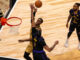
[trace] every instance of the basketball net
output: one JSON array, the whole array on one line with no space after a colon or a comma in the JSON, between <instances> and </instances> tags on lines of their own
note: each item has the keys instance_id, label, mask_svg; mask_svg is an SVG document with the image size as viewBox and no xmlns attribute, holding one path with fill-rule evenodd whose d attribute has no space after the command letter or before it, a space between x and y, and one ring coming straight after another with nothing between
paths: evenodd
<instances>
[{"instance_id":1,"label":"basketball net","mask_svg":"<svg viewBox=\"0 0 80 60\"><path fill-rule=\"evenodd\" d=\"M19 27L21 26L9 26L10 28L9 33L12 35L19 34Z\"/></svg>"},{"instance_id":2,"label":"basketball net","mask_svg":"<svg viewBox=\"0 0 80 60\"><path fill-rule=\"evenodd\" d=\"M13 35L15 34L19 34L19 27L21 26L9 26L9 33ZM9 18L15 7L18 2L18 0L17 0L10 13L8 17Z\"/></svg>"}]
</instances>

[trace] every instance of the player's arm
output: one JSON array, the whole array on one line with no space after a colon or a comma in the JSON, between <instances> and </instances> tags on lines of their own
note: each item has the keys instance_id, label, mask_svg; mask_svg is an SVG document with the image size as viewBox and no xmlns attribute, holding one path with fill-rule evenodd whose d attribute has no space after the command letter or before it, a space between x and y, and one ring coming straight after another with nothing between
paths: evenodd
<instances>
[{"instance_id":1,"label":"player's arm","mask_svg":"<svg viewBox=\"0 0 80 60\"><path fill-rule=\"evenodd\" d=\"M34 18L35 18L37 10L38 9L34 7L34 11L33 14Z\"/></svg>"},{"instance_id":2,"label":"player's arm","mask_svg":"<svg viewBox=\"0 0 80 60\"><path fill-rule=\"evenodd\" d=\"M35 20L33 12L34 12L34 8L33 4L30 5L31 11L31 27L35 27L36 25L35 24Z\"/></svg>"},{"instance_id":3,"label":"player's arm","mask_svg":"<svg viewBox=\"0 0 80 60\"><path fill-rule=\"evenodd\" d=\"M51 47L50 47L47 45L44 46L45 49L49 52L51 52L56 46L59 42L57 40L54 45Z\"/></svg>"},{"instance_id":4,"label":"player's arm","mask_svg":"<svg viewBox=\"0 0 80 60\"><path fill-rule=\"evenodd\" d=\"M67 20L66 26L68 29L68 24L72 17L70 13Z\"/></svg>"},{"instance_id":5,"label":"player's arm","mask_svg":"<svg viewBox=\"0 0 80 60\"><path fill-rule=\"evenodd\" d=\"M19 42L27 42L32 40L30 37L29 39L19 40Z\"/></svg>"}]
</instances>

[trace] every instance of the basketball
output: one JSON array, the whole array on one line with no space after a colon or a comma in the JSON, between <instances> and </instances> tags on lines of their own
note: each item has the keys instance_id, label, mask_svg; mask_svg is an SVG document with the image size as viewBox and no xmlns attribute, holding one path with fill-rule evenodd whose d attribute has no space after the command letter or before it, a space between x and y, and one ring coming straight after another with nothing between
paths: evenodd
<instances>
[{"instance_id":1,"label":"basketball","mask_svg":"<svg viewBox=\"0 0 80 60\"><path fill-rule=\"evenodd\" d=\"M2 17L1 20L1 25L5 25L7 20L6 18Z\"/></svg>"},{"instance_id":2,"label":"basketball","mask_svg":"<svg viewBox=\"0 0 80 60\"><path fill-rule=\"evenodd\" d=\"M39 8L42 6L42 1L37 0L35 3L35 5L38 9Z\"/></svg>"}]
</instances>

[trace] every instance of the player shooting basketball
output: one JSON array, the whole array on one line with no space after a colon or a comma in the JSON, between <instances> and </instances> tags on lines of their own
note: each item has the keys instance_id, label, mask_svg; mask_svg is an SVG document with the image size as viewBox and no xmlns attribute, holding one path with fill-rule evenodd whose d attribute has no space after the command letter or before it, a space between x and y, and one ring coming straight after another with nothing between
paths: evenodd
<instances>
[{"instance_id":1,"label":"player shooting basketball","mask_svg":"<svg viewBox=\"0 0 80 60\"><path fill-rule=\"evenodd\" d=\"M38 59L45 60L43 59L49 60L46 55L43 51L43 47L44 48L49 51L49 52L53 50L53 49L58 43L58 41L56 41L54 45L50 48L47 46L44 40L41 36L41 33L42 35L41 31L40 26L43 22L43 19L41 18L39 18L35 24L34 20L35 22L34 14L33 14L35 10L35 8L32 4L30 5L31 9L31 25L32 25L36 25L35 26L35 29L39 32L37 32L40 36L39 38L41 39L39 39L32 37L29 39L23 40L19 40L19 42L23 42L29 40L27 41L31 40L32 41L30 46L29 44L29 46L26 51L27 51L30 51L31 49L31 52L33 51L34 60L40 60ZM25 56L27 59L28 60L29 57L30 59L29 54L27 54L27 52L25 54ZM41 54L35 53L37 51L39 51L39 53L40 53L41 50L43 52ZM34 33L33 31L31 35L35 35L36 30ZM44 56L44 59L40 56L45 55ZM36 54L40 55L39 56L35 56ZM32 27L31 29L34 30L33 27L33 26ZM36 46L34 46L35 43ZM41 40L40 42L38 41ZM36 10L36 12L37 12L37 11ZM40 28L37 28L38 27ZM36 36L37 36L37 35L36 34ZM33 44L32 45L32 43L33 43ZM31 47L32 47L33 48L31 48ZM37 49L38 50L36 50L36 49ZM37 58L36 59L36 57L37 57Z\"/></svg>"},{"instance_id":2,"label":"player shooting basketball","mask_svg":"<svg viewBox=\"0 0 80 60\"><path fill-rule=\"evenodd\" d=\"M25 40L19 40L19 42L25 42L25 41L30 41L30 43L29 43L28 47L27 47L24 55L24 58L26 58L27 60L31 60L31 58L29 56L33 49L33 46L32 46L32 30L30 31L30 38L29 39L25 39ZM42 18L40 18L37 20L37 22L36 22L36 28L40 30L40 33L41 33L41 29L39 23L41 23L43 21ZM33 12L33 15L35 17L37 11L37 9L34 7L34 12ZM32 29L32 28L31 28Z\"/></svg>"},{"instance_id":3,"label":"player shooting basketball","mask_svg":"<svg viewBox=\"0 0 80 60\"><path fill-rule=\"evenodd\" d=\"M68 24L71 19L69 30L69 34L68 32L66 43L65 41L65 47L68 47L68 42L71 35L76 28L76 32L78 37L79 43L79 47L78 47L80 51L80 10L79 9L80 3L75 3L73 7L69 12L70 14L67 21L66 27L68 28Z\"/></svg>"},{"instance_id":4,"label":"player shooting basketball","mask_svg":"<svg viewBox=\"0 0 80 60\"><path fill-rule=\"evenodd\" d=\"M26 58L27 60L31 60L31 58L29 56L33 49L33 47L32 47L32 30L31 30L31 32L30 32L30 38L29 39L25 39L25 40L19 40L19 42L25 42L25 41L30 41L30 43L29 44L28 47L26 48L25 54L24 54L24 58ZM40 18L37 20L37 22L36 22L36 28L40 30L40 33L41 33L41 29L39 23L43 22L42 18ZM33 12L33 15L35 17L37 11L37 9L34 7L34 12ZM32 28L31 28L32 29ZM31 40L31 41L30 40Z\"/></svg>"}]
</instances>

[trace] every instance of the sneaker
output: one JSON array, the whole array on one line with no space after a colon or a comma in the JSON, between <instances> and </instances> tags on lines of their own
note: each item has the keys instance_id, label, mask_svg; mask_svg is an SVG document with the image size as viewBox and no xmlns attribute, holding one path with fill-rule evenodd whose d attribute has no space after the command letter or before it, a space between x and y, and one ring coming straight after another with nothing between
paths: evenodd
<instances>
[{"instance_id":1,"label":"sneaker","mask_svg":"<svg viewBox=\"0 0 80 60\"><path fill-rule=\"evenodd\" d=\"M68 43L67 41L64 45L67 49L68 46Z\"/></svg>"},{"instance_id":2,"label":"sneaker","mask_svg":"<svg viewBox=\"0 0 80 60\"><path fill-rule=\"evenodd\" d=\"M80 45L79 43L78 49L80 50Z\"/></svg>"}]
</instances>

